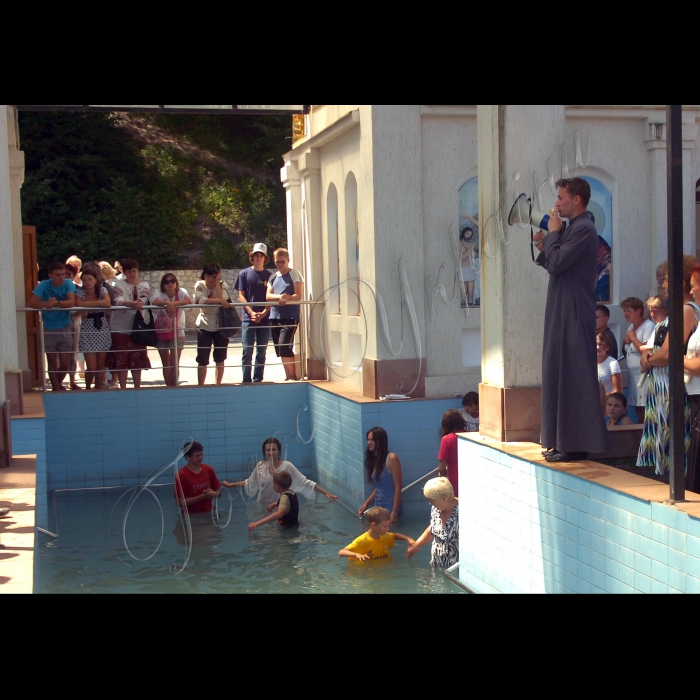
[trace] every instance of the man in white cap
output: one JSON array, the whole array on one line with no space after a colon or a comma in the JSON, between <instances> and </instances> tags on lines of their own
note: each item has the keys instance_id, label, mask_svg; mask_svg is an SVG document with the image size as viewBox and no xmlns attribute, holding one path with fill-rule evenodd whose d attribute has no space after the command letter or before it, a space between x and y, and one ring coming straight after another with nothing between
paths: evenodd
<instances>
[{"instance_id":1,"label":"man in white cap","mask_svg":"<svg viewBox=\"0 0 700 700\"><path fill-rule=\"evenodd\" d=\"M263 382L267 348L270 336L269 307L256 306L255 303L266 302L268 285L270 279L273 273L265 268L269 260L267 245L261 243L257 243L250 254L250 260L253 266L241 272L235 286L239 296L239 302L247 305L243 308L242 329L243 357L243 384ZM252 369L252 361L254 349L257 343L257 350L254 373Z\"/></svg>"}]
</instances>

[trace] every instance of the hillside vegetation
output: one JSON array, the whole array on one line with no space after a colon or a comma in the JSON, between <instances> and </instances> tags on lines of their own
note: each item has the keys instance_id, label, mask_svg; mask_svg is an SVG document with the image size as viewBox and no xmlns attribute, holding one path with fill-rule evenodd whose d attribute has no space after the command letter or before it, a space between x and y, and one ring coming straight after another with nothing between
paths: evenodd
<instances>
[{"instance_id":1,"label":"hillside vegetation","mask_svg":"<svg viewBox=\"0 0 700 700\"><path fill-rule=\"evenodd\" d=\"M26 177L22 192L23 223L37 227L39 263L42 267L75 253L84 260L109 260L135 257L143 269L190 268L212 261L230 269L248 265L247 252L257 240L273 248L286 243L285 195L279 177L283 154L291 148L291 120L286 117L183 115L39 113L20 113L20 143L26 157Z\"/></svg>"}]
</instances>

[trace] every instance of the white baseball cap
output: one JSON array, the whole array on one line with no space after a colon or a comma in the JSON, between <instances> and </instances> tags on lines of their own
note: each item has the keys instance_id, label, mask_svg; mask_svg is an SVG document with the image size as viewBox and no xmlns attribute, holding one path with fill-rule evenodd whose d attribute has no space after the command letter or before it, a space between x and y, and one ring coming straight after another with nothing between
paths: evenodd
<instances>
[{"instance_id":1,"label":"white baseball cap","mask_svg":"<svg viewBox=\"0 0 700 700\"><path fill-rule=\"evenodd\" d=\"M254 247L253 252L253 254L260 253L264 254L266 257L268 254L268 249L266 245L261 243L257 243Z\"/></svg>"}]
</instances>

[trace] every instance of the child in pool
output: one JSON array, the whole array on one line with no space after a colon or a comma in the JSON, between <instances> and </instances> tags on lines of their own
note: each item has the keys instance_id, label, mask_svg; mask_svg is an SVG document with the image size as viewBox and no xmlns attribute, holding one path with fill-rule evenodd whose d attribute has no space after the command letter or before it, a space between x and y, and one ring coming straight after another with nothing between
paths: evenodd
<instances>
[{"instance_id":1,"label":"child in pool","mask_svg":"<svg viewBox=\"0 0 700 700\"><path fill-rule=\"evenodd\" d=\"M370 526L368 532L340 551L339 556L357 560L363 562L371 560L391 558L390 550L395 546L396 539L407 542L411 547L415 544L414 540L399 533L390 533L389 529L391 525L391 514L385 508L375 507L367 512L366 516Z\"/></svg>"},{"instance_id":2,"label":"child in pool","mask_svg":"<svg viewBox=\"0 0 700 700\"><path fill-rule=\"evenodd\" d=\"M616 392L609 395L606 402L606 423L609 428L614 426L629 425L635 424L627 414L628 401L623 393Z\"/></svg>"},{"instance_id":3,"label":"child in pool","mask_svg":"<svg viewBox=\"0 0 700 700\"><path fill-rule=\"evenodd\" d=\"M274 489L281 496L277 503L269 506L267 510L272 514L259 521L251 523L248 527L248 531L252 532L258 527L267 523L278 521L281 527L288 529L295 529L299 527L299 502L297 494L291 490L293 480L291 475L285 471L281 471L273 475Z\"/></svg>"}]
</instances>

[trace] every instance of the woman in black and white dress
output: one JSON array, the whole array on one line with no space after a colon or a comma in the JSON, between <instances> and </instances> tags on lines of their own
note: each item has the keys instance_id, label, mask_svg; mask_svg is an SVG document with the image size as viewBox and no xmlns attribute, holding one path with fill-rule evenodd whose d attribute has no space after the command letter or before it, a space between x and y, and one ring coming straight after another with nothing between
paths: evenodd
<instances>
[{"instance_id":1,"label":"woman in black and white dress","mask_svg":"<svg viewBox=\"0 0 700 700\"><path fill-rule=\"evenodd\" d=\"M459 500L454 495L453 487L447 478L441 477L429 481L424 488L424 494L431 506L431 520L428 528L412 547L408 548L407 558L413 557L426 543L432 542L432 549L430 566L443 569L450 568L459 562Z\"/></svg>"},{"instance_id":2,"label":"woman in black and white dress","mask_svg":"<svg viewBox=\"0 0 700 700\"><path fill-rule=\"evenodd\" d=\"M93 384L96 390L105 388L106 382L106 369L107 353L112 345L109 323L104 310L111 307L110 295L103 281L101 272L97 266L86 265L82 274L83 286L76 289L77 306L95 310L82 312L78 349L84 355L86 363L86 388L90 389Z\"/></svg>"}]
</instances>

